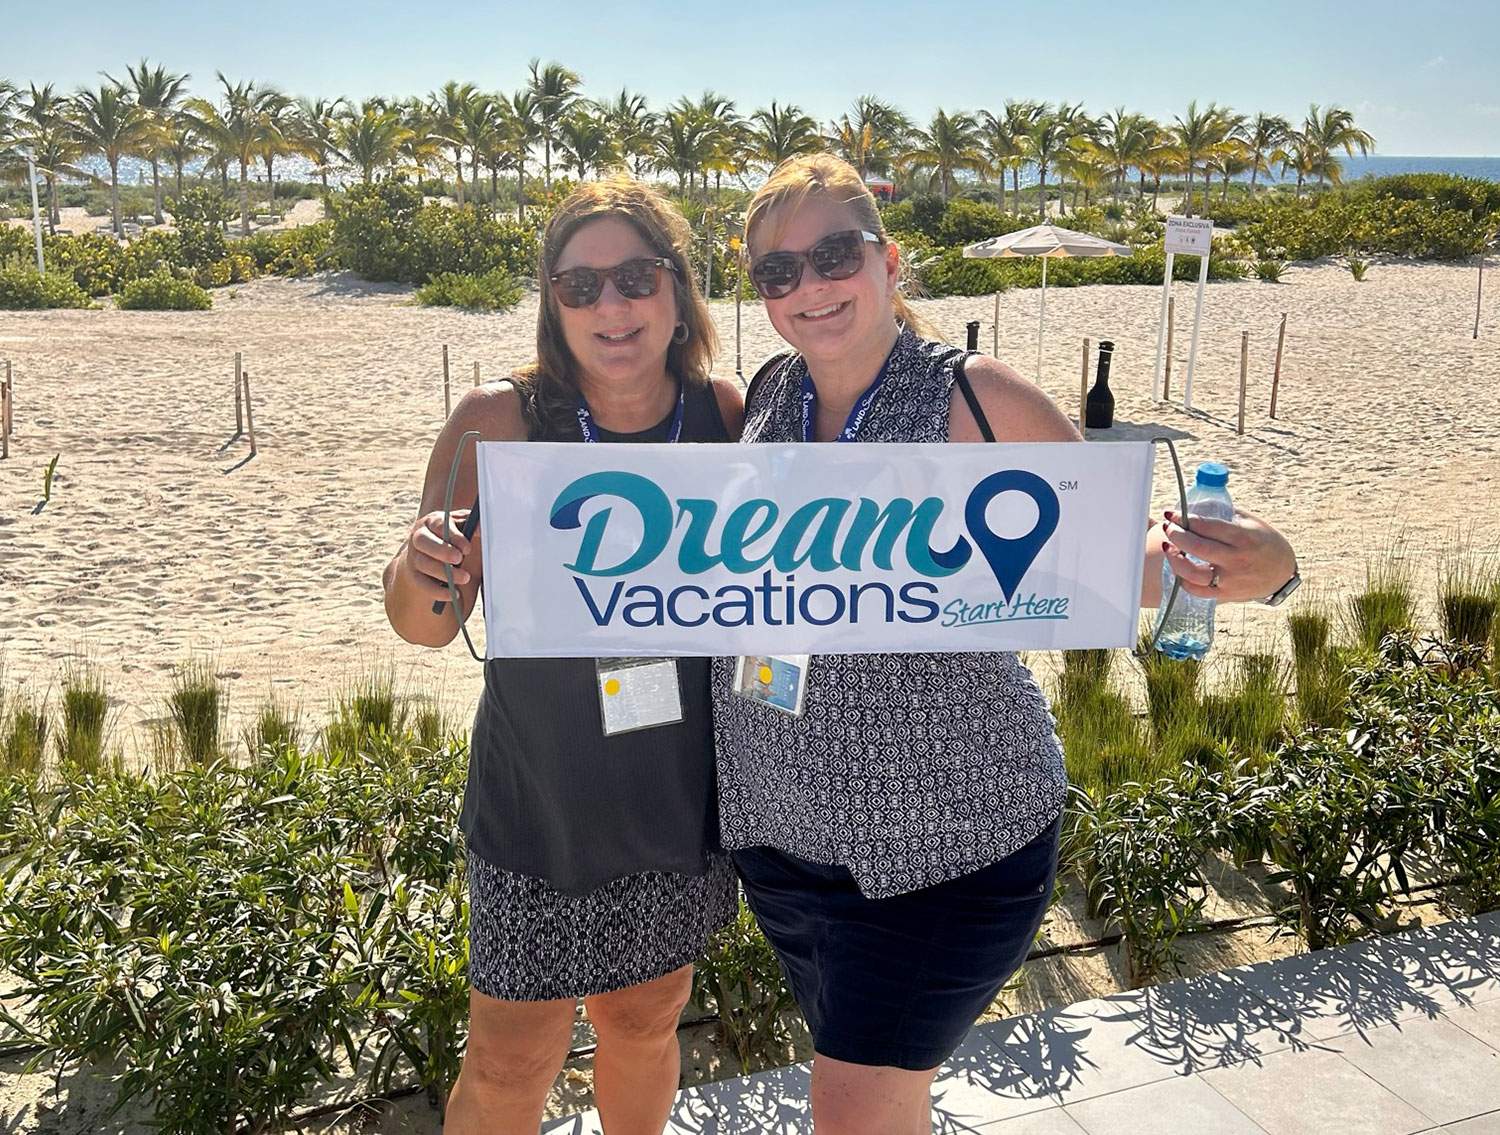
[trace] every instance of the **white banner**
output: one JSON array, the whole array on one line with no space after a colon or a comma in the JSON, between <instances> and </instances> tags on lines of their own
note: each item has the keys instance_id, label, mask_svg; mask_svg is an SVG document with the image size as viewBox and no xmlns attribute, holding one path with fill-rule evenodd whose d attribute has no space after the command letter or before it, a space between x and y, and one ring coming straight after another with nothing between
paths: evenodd
<instances>
[{"instance_id":1,"label":"white banner","mask_svg":"<svg viewBox=\"0 0 1500 1135\"><path fill-rule=\"evenodd\" d=\"M488 656L613 656L972 651L1134 646L1153 468L1150 443L646 445L487 442L478 444Z\"/></svg>"}]
</instances>

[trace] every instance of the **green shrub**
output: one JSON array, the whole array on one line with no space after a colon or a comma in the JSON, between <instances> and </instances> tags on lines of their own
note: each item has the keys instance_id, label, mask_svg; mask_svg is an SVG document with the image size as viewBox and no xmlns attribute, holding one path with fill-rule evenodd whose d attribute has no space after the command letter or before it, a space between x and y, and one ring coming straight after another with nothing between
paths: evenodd
<instances>
[{"instance_id":1,"label":"green shrub","mask_svg":"<svg viewBox=\"0 0 1500 1135\"><path fill-rule=\"evenodd\" d=\"M980 295L1015 287L1040 287L1042 266L1037 258L995 259L964 259L960 248L945 249L936 261L922 276L930 295ZM1160 243L1153 247L1137 248L1130 257L1052 259L1048 268L1048 285L1061 287L1106 284L1160 284L1166 260ZM1233 259L1215 255L1210 260L1208 279L1214 281L1243 279L1245 267ZM1179 256L1174 261L1173 279L1196 280L1198 272L1197 257Z\"/></svg>"},{"instance_id":2,"label":"green shrub","mask_svg":"<svg viewBox=\"0 0 1500 1135\"><path fill-rule=\"evenodd\" d=\"M117 298L117 306L123 310L199 311L211 308L212 300L208 292L191 280L179 278L166 271L160 271L153 275L134 280L126 284Z\"/></svg>"},{"instance_id":3,"label":"green shrub","mask_svg":"<svg viewBox=\"0 0 1500 1135\"><path fill-rule=\"evenodd\" d=\"M75 236L66 235L44 236L44 252L49 276L58 273L70 273L78 286L87 295L96 297L116 292L127 278L124 246L112 236L101 233L86 233Z\"/></svg>"},{"instance_id":4,"label":"green shrub","mask_svg":"<svg viewBox=\"0 0 1500 1135\"><path fill-rule=\"evenodd\" d=\"M1286 261L1273 258L1263 258L1256 261L1253 267L1256 277L1264 282L1275 283L1280 283L1287 267Z\"/></svg>"},{"instance_id":5,"label":"green shrub","mask_svg":"<svg viewBox=\"0 0 1500 1135\"><path fill-rule=\"evenodd\" d=\"M1347 257L1347 264L1352 276L1356 282L1363 282L1366 277L1369 265L1368 261L1354 256Z\"/></svg>"},{"instance_id":6,"label":"green shrub","mask_svg":"<svg viewBox=\"0 0 1500 1135\"><path fill-rule=\"evenodd\" d=\"M12 267L26 268L28 265L35 267L33 231L29 228L0 224L0 270Z\"/></svg>"},{"instance_id":7,"label":"green shrub","mask_svg":"<svg viewBox=\"0 0 1500 1135\"><path fill-rule=\"evenodd\" d=\"M503 269L496 269L482 276L453 273L440 273L416 290L415 301L424 306L455 306L471 310L490 311L508 311L522 299L522 287Z\"/></svg>"},{"instance_id":8,"label":"green shrub","mask_svg":"<svg viewBox=\"0 0 1500 1135\"><path fill-rule=\"evenodd\" d=\"M735 1053L741 1073L785 1063L790 1037L782 1016L796 1006L775 954L742 899L736 921L714 934L706 953L694 966L692 1002L702 1011L712 1009L718 1017L721 1043Z\"/></svg>"},{"instance_id":9,"label":"green shrub","mask_svg":"<svg viewBox=\"0 0 1500 1135\"><path fill-rule=\"evenodd\" d=\"M205 186L188 189L178 197L169 201L169 209L179 236L182 264L198 271L223 261L227 252L225 227L237 213L237 207L229 202L215 189Z\"/></svg>"},{"instance_id":10,"label":"green shrub","mask_svg":"<svg viewBox=\"0 0 1500 1135\"><path fill-rule=\"evenodd\" d=\"M16 269L0 269L0 310L27 310L57 308L88 308L93 306L88 294L80 288L67 272L51 271L44 277L32 269Z\"/></svg>"},{"instance_id":11,"label":"green shrub","mask_svg":"<svg viewBox=\"0 0 1500 1135\"><path fill-rule=\"evenodd\" d=\"M271 233L260 233L245 239L231 242L232 253L242 253L252 262L258 272L290 277L302 277L337 266L333 241L334 226L332 221L321 221L316 223Z\"/></svg>"}]
</instances>

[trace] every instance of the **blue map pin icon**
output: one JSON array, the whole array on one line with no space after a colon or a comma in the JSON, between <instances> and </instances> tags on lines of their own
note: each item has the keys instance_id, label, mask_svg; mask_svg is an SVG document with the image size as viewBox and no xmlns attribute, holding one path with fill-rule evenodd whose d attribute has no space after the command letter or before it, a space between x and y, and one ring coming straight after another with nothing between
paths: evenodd
<instances>
[{"instance_id":1,"label":"blue map pin icon","mask_svg":"<svg viewBox=\"0 0 1500 1135\"><path fill-rule=\"evenodd\" d=\"M970 535L987 562L1007 602L1012 601L1016 590L1042 548L1056 530L1060 516L1060 506L1056 493L1046 481L1030 471L1012 469L996 472L980 481L971 492L965 505L965 523ZM995 497L1010 491L1022 492L1033 500L1038 510L1038 519L1030 532L1018 538L1001 538L988 528L986 513L988 506Z\"/></svg>"}]
</instances>

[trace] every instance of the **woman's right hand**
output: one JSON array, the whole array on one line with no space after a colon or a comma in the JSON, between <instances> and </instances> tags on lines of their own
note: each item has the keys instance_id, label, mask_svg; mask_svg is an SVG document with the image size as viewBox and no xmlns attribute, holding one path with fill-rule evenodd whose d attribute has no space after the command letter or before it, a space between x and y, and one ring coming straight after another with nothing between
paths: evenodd
<instances>
[{"instance_id":1,"label":"woman's right hand","mask_svg":"<svg viewBox=\"0 0 1500 1135\"><path fill-rule=\"evenodd\" d=\"M449 514L450 539L444 539L444 514L441 510L430 512L418 518L410 527L403 558L407 568L416 581L423 597L435 601L446 601L450 598L444 564L452 566L454 586L462 587L482 574L482 560L479 554L480 534L477 530L472 539L465 537L460 530L471 509L458 509Z\"/></svg>"}]
</instances>

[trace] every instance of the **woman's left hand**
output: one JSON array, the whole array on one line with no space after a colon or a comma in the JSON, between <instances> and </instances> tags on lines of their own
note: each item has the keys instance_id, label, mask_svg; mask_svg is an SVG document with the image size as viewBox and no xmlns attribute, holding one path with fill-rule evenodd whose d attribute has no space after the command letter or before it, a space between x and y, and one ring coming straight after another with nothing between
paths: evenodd
<instances>
[{"instance_id":1,"label":"woman's left hand","mask_svg":"<svg viewBox=\"0 0 1500 1135\"><path fill-rule=\"evenodd\" d=\"M1182 589L1192 595L1226 602L1266 599L1287 582L1296 570L1295 553L1283 534L1250 512L1239 511L1233 521L1188 516L1192 532L1180 527L1178 513L1169 510L1164 513L1166 519L1153 530L1153 538L1164 538L1167 543L1166 558L1182 583ZM1188 553L1206 563L1196 565L1186 558Z\"/></svg>"}]
</instances>

